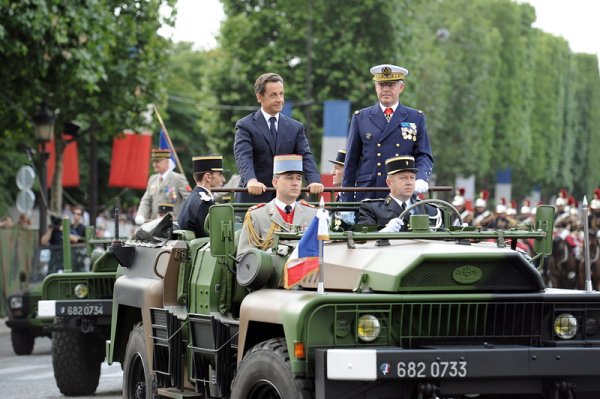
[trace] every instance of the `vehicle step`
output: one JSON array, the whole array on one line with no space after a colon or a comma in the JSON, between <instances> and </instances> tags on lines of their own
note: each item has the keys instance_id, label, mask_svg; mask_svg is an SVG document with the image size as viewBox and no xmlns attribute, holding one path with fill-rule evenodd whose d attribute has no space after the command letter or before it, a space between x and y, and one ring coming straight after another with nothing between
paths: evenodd
<instances>
[{"instance_id":1,"label":"vehicle step","mask_svg":"<svg viewBox=\"0 0 600 399\"><path fill-rule=\"evenodd\" d=\"M158 388L158 394L160 397L177 398L175 399L184 398L202 398L203 396L199 393L194 392L186 390L182 391L176 388Z\"/></svg>"}]
</instances>

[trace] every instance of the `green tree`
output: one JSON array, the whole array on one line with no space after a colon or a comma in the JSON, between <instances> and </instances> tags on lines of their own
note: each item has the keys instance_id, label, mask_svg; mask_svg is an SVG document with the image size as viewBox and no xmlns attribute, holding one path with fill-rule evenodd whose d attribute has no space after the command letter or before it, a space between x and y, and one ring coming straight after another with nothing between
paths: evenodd
<instances>
[{"instance_id":1,"label":"green tree","mask_svg":"<svg viewBox=\"0 0 600 399\"><path fill-rule=\"evenodd\" d=\"M3 73L0 77L0 85L3 95L0 99L5 105L0 112L0 131L7 132L13 144L22 141L33 144L31 117L43 99L57 112L56 137L60 138L63 122L77 120L82 124L83 144L94 145L96 136L101 139L110 137L126 128L136 128L143 124L140 115L148 103L159 102L164 98L162 79L168 42L156 33L162 23L172 24L172 19L160 17L159 9L162 4L174 6L175 0L90 1L82 3L68 3L58 0L32 0L27 2L2 0L0 10L0 51L3 59ZM53 182L51 209L58 213L62 207L62 187L60 183L62 176L62 142L57 140L57 157L55 178ZM8 118L16 113L17 117Z\"/></svg>"}]
</instances>

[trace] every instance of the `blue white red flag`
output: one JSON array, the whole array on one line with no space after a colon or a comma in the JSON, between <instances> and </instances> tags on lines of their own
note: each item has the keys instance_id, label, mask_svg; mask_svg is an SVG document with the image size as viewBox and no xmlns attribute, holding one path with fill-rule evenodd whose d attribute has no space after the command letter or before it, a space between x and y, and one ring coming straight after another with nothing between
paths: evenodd
<instances>
[{"instance_id":1,"label":"blue white red flag","mask_svg":"<svg viewBox=\"0 0 600 399\"><path fill-rule=\"evenodd\" d=\"M284 282L285 288L290 288L297 284L309 275L318 271L320 266L319 251L319 247L322 243L321 240L329 240L329 235L328 224L327 220L328 216L325 210L321 208L308 227L305 231L298 244L286 262L284 270Z\"/></svg>"},{"instance_id":2,"label":"blue white red flag","mask_svg":"<svg viewBox=\"0 0 600 399\"><path fill-rule=\"evenodd\" d=\"M171 151L171 156L169 160L169 168L171 171L175 169L176 165L175 150L172 146L169 145L169 142L165 133L163 129L160 129L159 142L159 149L167 149Z\"/></svg>"}]
</instances>

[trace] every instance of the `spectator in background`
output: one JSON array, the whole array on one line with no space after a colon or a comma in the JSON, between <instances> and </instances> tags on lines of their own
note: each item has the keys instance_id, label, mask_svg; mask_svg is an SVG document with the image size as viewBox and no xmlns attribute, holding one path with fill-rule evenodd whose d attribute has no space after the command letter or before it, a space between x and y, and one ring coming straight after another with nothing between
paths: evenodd
<instances>
[{"instance_id":1,"label":"spectator in background","mask_svg":"<svg viewBox=\"0 0 600 399\"><path fill-rule=\"evenodd\" d=\"M0 228L9 228L13 226L13 222L10 216L5 216L1 218L0 219Z\"/></svg>"},{"instance_id":2,"label":"spectator in background","mask_svg":"<svg viewBox=\"0 0 600 399\"><path fill-rule=\"evenodd\" d=\"M32 221L30 217L26 214L24 213L20 213L18 222L17 223L19 227L24 228L31 228L32 226Z\"/></svg>"},{"instance_id":3,"label":"spectator in background","mask_svg":"<svg viewBox=\"0 0 600 399\"><path fill-rule=\"evenodd\" d=\"M75 206L72 211L72 215L70 231L70 242L75 243L84 242L85 238L85 226L83 223L83 210L80 206Z\"/></svg>"}]
</instances>

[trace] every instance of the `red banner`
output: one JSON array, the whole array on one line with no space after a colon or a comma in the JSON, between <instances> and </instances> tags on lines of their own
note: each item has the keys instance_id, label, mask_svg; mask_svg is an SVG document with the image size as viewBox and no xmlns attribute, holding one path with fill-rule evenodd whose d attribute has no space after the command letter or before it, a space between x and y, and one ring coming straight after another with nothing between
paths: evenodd
<instances>
[{"instance_id":1,"label":"red banner","mask_svg":"<svg viewBox=\"0 0 600 399\"><path fill-rule=\"evenodd\" d=\"M145 189L146 187L149 174L149 162L151 150L151 133L143 133L139 134L131 132L125 132L115 137L113 144L113 149L112 153L110 174L108 183L110 187L125 187L135 189Z\"/></svg>"},{"instance_id":2,"label":"red banner","mask_svg":"<svg viewBox=\"0 0 600 399\"><path fill-rule=\"evenodd\" d=\"M65 187L78 187L80 184L79 165L78 156L78 146L76 141L73 141L66 146L63 152L63 163L62 186ZM49 155L47 166L47 178L48 186L50 186L55 172L55 142L52 140L46 144L46 151ZM63 140L71 139L71 136L63 135Z\"/></svg>"}]
</instances>

